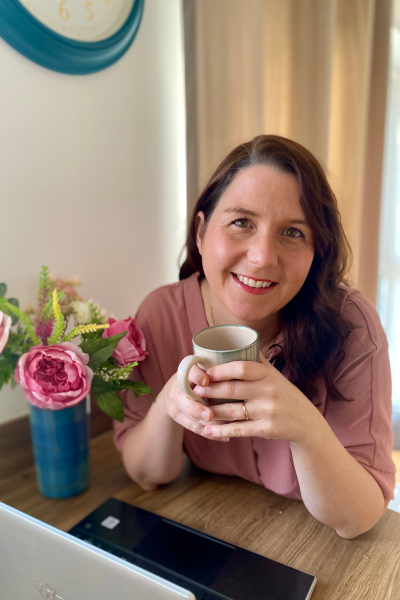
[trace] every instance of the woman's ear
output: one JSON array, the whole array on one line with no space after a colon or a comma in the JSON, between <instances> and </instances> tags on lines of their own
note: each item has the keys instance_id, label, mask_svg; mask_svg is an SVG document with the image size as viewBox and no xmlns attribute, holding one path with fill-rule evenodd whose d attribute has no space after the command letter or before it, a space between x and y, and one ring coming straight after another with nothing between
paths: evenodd
<instances>
[{"instance_id":1,"label":"woman's ear","mask_svg":"<svg viewBox=\"0 0 400 600\"><path fill-rule=\"evenodd\" d=\"M196 214L195 222L196 226L196 245L201 256L202 254L202 250L201 252L202 244L202 237L204 232L205 220L204 212L200 211Z\"/></svg>"}]
</instances>

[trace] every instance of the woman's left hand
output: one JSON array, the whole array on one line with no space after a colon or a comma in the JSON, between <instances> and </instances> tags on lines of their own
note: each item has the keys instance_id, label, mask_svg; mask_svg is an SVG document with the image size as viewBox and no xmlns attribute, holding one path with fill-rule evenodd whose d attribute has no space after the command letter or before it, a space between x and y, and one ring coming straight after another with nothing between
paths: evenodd
<instances>
[{"instance_id":1,"label":"woman's left hand","mask_svg":"<svg viewBox=\"0 0 400 600\"><path fill-rule=\"evenodd\" d=\"M260 354L260 362L242 361L221 364L207 370L211 383L206 387L196 386L193 392L207 399L227 398L240 401L210 406L214 414L212 420L222 421L226 423L205 425L204 434L216 438L252 437L287 440L291 442L302 442L318 423L321 414L302 392L291 383ZM248 421L243 407L244 400Z\"/></svg>"}]
</instances>

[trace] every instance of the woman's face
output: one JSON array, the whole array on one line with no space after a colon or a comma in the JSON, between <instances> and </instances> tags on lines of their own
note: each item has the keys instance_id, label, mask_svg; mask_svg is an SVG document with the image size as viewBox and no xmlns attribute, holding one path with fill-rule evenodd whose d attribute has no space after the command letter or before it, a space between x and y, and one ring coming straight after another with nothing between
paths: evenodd
<instances>
[{"instance_id":1,"label":"woman's face","mask_svg":"<svg viewBox=\"0 0 400 600\"><path fill-rule=\"evenodd\" d=\"M204 224L204 213L198 212L199 224L197 238L197 245L202 258L204 273L209 285L213 310L224 318L225 322L262 322L267 323L278 316L279 312L300 290L306 278L312 263L314 254L313 236L300 204L298 181L295 176L264 165L255 165L240 171L222 195L210 219L203 238Z\"/></svg>"}]
</instances>

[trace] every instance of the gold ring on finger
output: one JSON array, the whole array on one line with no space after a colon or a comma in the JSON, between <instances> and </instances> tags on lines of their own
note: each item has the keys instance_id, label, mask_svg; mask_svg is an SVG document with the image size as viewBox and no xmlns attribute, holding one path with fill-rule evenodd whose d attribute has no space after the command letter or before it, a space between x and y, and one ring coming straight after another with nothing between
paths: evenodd
<instances>
[{"instance_id":1,"label":"gold ring on finger","mask_svg":"<svg viewBox=\"0 0 400 600\"><path fill-rule=\"evenodd\" d=\"M243 411L245 416L245 419L246 421L250 419L249 418L246 406L245 405L245 401L243 401L242 404Z\"/></svg>"}]
</instances>

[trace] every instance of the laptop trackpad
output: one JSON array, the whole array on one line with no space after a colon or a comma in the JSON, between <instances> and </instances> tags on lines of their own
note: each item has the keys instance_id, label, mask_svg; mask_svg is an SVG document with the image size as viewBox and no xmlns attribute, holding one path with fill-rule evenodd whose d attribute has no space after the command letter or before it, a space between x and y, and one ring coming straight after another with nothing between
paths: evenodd
<instances>
[{"instance_id":1,"label":"laptop trackpad","mask_svg":"<svg viewBox=\"0 0 400 600\"><path fill-rule=\"evenodd\" d=\"M233 546L202 534L195 534L184 527L162 519L160 523L135 546L131 550L145 558L169 569L205 586L210 586L235 550Z\"/></svg>"}]
</instances>

